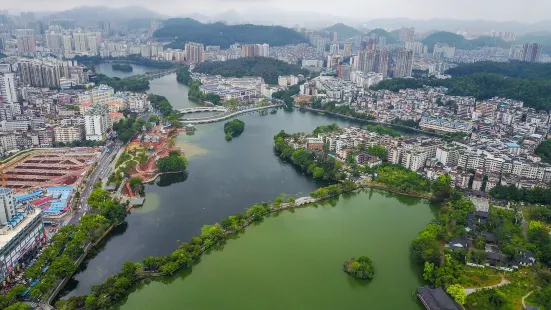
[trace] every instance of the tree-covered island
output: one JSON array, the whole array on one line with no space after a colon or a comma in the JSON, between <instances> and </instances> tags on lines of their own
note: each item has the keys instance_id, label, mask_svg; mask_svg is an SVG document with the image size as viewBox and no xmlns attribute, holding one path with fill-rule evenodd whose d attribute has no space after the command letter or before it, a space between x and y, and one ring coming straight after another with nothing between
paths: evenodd
<instances>
[{"instance_id":1,"label":"tree-covered island","mask_svg":"<svg viewBox=\"0 0 551 310\"><path fill-rule=\"evenodd\" d=\"M346 261L345 261L344 265L343 270L358 279L369 279L369 280L373 279L374 273L374 267L371 259L366 256L360 256L358 259L352 258Z\"/></svg>"},{"instance_id":2,"label":"tree-covered island","mask_svg":"<svg viewBox=\"0 0 551 310\"><path fill-rule=\"evenodd\" d=\"M121 63L123 64L117 63L116 63L112 65L112 69L116 71L127 72L131 72L133 71L133 67L129 64Z\"/></svg>"},{"instance_id":3,"label":"tree-covered island","mask_svg":"<svg viewBox=\"0 0 551 310\"><path fill-rule=\"evenodd\" d=\"M224 128L225 135L225 139L229 141L233 139L235 137L239 136L244 130L245 125L244 122L238 119L233 120L225 123Z\"/></svg>"}]
</instances>

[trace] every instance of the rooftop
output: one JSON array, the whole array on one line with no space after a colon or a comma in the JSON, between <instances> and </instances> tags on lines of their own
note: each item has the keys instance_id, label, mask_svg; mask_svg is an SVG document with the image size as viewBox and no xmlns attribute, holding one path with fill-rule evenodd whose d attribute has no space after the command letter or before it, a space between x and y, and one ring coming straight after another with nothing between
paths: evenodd
<instances>
[{"instance_id":1,"label":"rooftop","mask_svg":"<svg viewBox=\"0 0 551 310\"><path fill-rule=\"evenodd\" d=\"M0 249L1 249L12 239L19 233L30 223L37 217L38 217L41 213L40 209L34 209L33 208L34 212L29 212L25 218L16 226L12 229L7 231L7 234L0 234Z\"/></svg>"}]
</instances>

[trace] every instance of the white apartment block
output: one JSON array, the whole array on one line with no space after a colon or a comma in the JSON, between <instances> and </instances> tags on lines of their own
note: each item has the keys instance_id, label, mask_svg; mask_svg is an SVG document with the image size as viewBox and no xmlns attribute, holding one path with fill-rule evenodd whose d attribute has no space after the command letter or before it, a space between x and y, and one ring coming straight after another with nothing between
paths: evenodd
<instances>
[{"instance_id":1,"label":"white apartment block","mask_svg":"<svg viewBox=\"0 0 551 310\"><path fill-rule=\"evenodd\" d=\"M58 126L54 128L54 139L56 142L69 143L76 141L82 141L84 135L84 131L82 126Z\"/></svg>"},{"instance_id":2,"label":"white apartment block","mask_svg":"<svg viewBox=\"0 0 551 310\"><path fill-rule=\"evenodd\" d=\"M17 92L15 85L15 74L13 73L3 73L1 77L0 78L0 90L1 96L3 100L9 103L13 103L18 101Z\"/></svg>"},{"instance_id":3,"label":"white apartment block","mask_svg":"<svg viewBox=\"0 0 551 310\"><path fill-rule=\"evenodd\" d=\"M85 115L85 124L86 140L101 141L105 139L105 136L109 127L109 116L108 118L109 111L107 105L99 104L93 104L90 108Z\"/></svg>"}]
</instances>

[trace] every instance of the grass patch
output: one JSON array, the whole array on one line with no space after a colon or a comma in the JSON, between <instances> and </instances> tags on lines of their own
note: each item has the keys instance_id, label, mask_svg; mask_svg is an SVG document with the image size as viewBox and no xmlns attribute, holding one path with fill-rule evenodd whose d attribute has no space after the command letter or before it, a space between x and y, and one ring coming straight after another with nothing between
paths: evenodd
<instances>
[{"instance_id":1,"label":"grass patch","mask_svg":"<svg viewBox=\"0 0 551 310\"><path fill-rule=\"evenodd\" d=\"M535 289L534 282L535 273L514 273L509 276L513 283L498 288L481 290L467 296L465 309L472 310L507 310L512 309L517 310L522 310L522 297L531 291Z\"/></svg>"},{"instance_id":2,"label":"grass patch","mask_svg":"<svg viewBox=\"0 0 551 310\"><path fill-rule=\"evenodd\" d=\"M463 267L465 277L461 277L461 285L465 288L472 288L489 286L497 284L501 282L503 273L497 270L490 268L480 268L468 266Z\"/></svg>"}]
</instances>

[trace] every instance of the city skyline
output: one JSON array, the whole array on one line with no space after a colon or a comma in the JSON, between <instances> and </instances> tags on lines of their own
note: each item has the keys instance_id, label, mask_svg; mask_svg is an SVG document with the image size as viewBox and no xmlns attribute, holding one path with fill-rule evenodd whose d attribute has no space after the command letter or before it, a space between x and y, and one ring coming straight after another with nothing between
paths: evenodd
<instances>
[{"instance_id":1,"label":"city skyline","mask_svg":"<svg viewBox=\"0 0 551 310\"><path fill-rule=\"evenodd\" d=\"M22 11L33 11L51 13L72 9L84 6L106 6L110 8L122 8L127 6L142 7L170 17L186 16L197 14L213 17L217 15L240 14L247 14L253 12L262 13L274 10L291 15L301 12L310 12L327 15L323 17L346 18L354 22L368 21L374 19L404 18L428 20L441 18L446 19L504 21L515 21L525 23L532 23L548 19L546 11L551 9L551 3L537 0L531 0L504 4L495 0L483 1L467 0L458 5L450 1L424 0L405 1L401 0L391 0L384 3L373 1L346 0L335 7L328 1L303 0L299 2L286 0L276 2L272 0L265 0L258 2L247 0L234 0L230 1L214 0L208 0L195 3L191 9L188 3L179 3L169 0L161 0L154 3L141 0L134 1L126 0L119 1L115 4L108 0L80 1L72 1L64 0L56 1L54 6L51 2L45 2L37 0L25 0L18 3L16 9L13 2L5 0L0 0L0 8L15 13Z\"/></svg>"}]
</instances>

